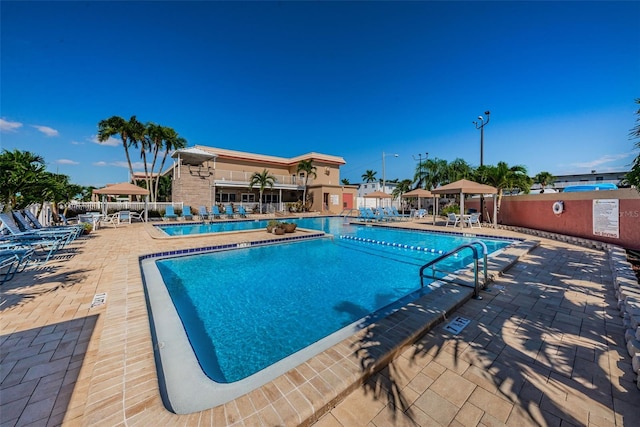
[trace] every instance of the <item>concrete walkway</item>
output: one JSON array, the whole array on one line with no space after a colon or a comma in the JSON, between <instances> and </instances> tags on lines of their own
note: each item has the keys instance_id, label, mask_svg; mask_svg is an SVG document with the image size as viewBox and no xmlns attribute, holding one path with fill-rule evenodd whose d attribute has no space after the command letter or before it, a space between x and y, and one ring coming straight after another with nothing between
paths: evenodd
<instances>
[{"instance_id":1,"label":"concrete walkway","mask_svg":"<svg viewBox=\"0 0 640 427\"><path fill-rule=\"evenodd\" d=\"M447 332L442 323L407 349L394 361L348 395L316 422L315 426L546 425L640 425L640 398L624 343L624 333L613 294L606 252L543 239L540 245L496 281L481 301L472 300L450 315L472 320L458 336ZM179 416L166 410L160 399L147 311L138 262L141 254L244 240L245 236L223 236L212 238L154 240L140 223L116 229L102 229L73 244L45 266L27 270L2 287L0 307L0 425L28 425L290 425L313 422L314 418L295 414L298 406L306 403L295 387L312 389L316 393L330 393L330 383L307 381L303 370L273 383L272 388L207 411ZM107 293L104 305L91 306L95 294ZM514 232L481 229L483 233L514 236ZM359 349L342 347L345 354Z\"/></svg>"}]
</instances>

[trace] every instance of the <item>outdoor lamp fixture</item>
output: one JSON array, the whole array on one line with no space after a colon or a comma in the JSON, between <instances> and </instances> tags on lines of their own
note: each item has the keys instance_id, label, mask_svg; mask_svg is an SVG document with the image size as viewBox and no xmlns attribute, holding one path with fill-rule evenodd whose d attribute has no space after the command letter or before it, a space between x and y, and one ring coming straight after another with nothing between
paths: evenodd
<instances>
[{"instance_id":1,"label":"outdoor lamp fixture","mask_svg":"<svg viewBox=\"0 0 640 427\"><path fill-rule=\"evenodd\" d=\"M382 154L382 191L386 193L385 188L385 181L386 183L385 174L385 157L391 154L385 154L383 151ZM400 155L396 154L393 154L394 157L398 157Z\"/></svg>"},{"instance_id":2,"label":"outdoor lamp fixture","mask_svg":"<svg viewBox=\"0 0 640 427\"><path fill-rule=\"evenodd\" d=\"M484 162L483 161L483 156L484 134L484 126L488 124L490 119L490 111L485 111L486 121L484 120L483 116L478 116L479 122L474 121L473 123L476 127L476 129L480 129L480 166L483 166Z\"/></svg>"}]
</instances>

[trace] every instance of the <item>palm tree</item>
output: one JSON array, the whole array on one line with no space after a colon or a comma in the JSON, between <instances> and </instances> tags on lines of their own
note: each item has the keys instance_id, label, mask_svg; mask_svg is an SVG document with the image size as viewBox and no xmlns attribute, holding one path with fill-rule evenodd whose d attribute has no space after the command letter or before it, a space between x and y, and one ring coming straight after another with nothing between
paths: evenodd
<instances>
[{"instance_id":1,"label":"palm tree","mask_svg":"<svg viewBox=\"0 0 640 427\"><path fill-rule=\"evenodd\" d=\"M399 182L398 182L391 194L394 200L397 198L401 198L404 193L406 193L411 190L411 188L412 180L408 179L405 179Z\"/></svg>"},{"instance_id":2,"label":"palm tree","mask_svg":"<svg viewBox=\"0 0 640 427\"><path fill-rule=\"evenodd\" d=\"M416 182L416 188L423 188L429 190L437 187L442 183L447 183L447 171L448 166L446 160L435 158L426 160L417 167L414 177L414 182Z\"/></svg>"},{"instance_id":3,"label":"palm tree","mask_svg":"<svg viewBox=\"0 0 640 427\"><path fill-rule=\"evenodd\" d=\"M447 166L445 175L448 182L454 182L463 179L470 179L475 174L474 168L469 165L466 161L460 158L456 158L454 161L450 162Z\"/></svg>"},{"instance_id":4,"label":"palm tree","mask_svg":"<svg viewBox=\"0 0 640 427\"><path fill-rule=\"evenodd\" d=\"M635 186L640 193L640 154L638 154L633 161L631 171L625 175L624 181L630 185ZM629 135L630 139L640 139L640 108L636 112L636 126L630 131ZM640 149L640 141L635 143L635 148ZM636 104L640 105L640 97L635 100Z\"/></svg>"},{"instance_id":5,"label":"palm tree","mask_svg":"<svg viewBox=\"0 0 640 427\"><path fill-rule=\"evenodd\" d=\"M364 174L362 176L363 181L367 183L374 182L376 181L376 176L375 178L376 172L372 170L366 170Z\"/></svg>"},{"instance_id":6,"label":"palm tree","mask_svg":"<svg viewBox=\"0 0 640 427\"><path fill-rule=\"evenodd\" d=\"M303 208L306 209L306 201L307 203L306 196L307 188L309 177L311 176L315 179L317 176L316 170L318 169L313 165L313 159L307 160L302 160L298 163L297 168L297 172L304 172L305 176L304 184L303 197Z\"/></svg>"},{"instance_id":7,"label":"palm tree","mask_svg":"<svg viewBox=\"0 0 640 427\"><path fill-rule=\"evenodd\" d=\"M345 178L343 178L342 180L341 178L341 183L344 185L350 185L350 183L349 179Z\"/></svg>"},{"instance_id":8,"label":"palm tree","mask_svg":"<svg viewBox=\"0 0 640 427\"><path fill-rule=\"evenodd\" d=\"M543 171L539 173L533 178L534 183L537 183L541 185L541 193L544 193L545 186L549 186L553 187L554 185L555 178L551 173L544 171Z\"/></svg>"},{"instance_id":9,"label":"palm tree","mask_svg":"<svg viewBox=\"0 0 640 427\"><path fill-rule=\"evenodd\" d=\"M30 202L38 199L37 195L39 191L39 182L43 181L43 177L45 172L45 163L43 157L27 151L21 151L16 149L12 151L4 150L0 156L0 187L0 201L4 206L4 211L9 212L13 209L19 208L25 206Z\"/></svg>"},{"instance_id":10,"label":"palm tree","mask_svg":"<svg viewBox=\"0 0 640 427\"><path fill-rule=\"evenodd\" d=\"M500 212L501 201L505 190L512 191L516 189L527 192L531 186L531 181L527 174L527 170L525 166L521 165L516 165L511 167L505 162L498 162L497 166L489 165L480 166L477 170L477 180L482 183L494 186L498 190L497 198L496 211Z\"/></svg>"},{"instance_id":11,"label":"palm tree","mask_svg":"<svg viewBox=\"0 0 640 427\"><path fill-rule=\"evenodd\" d=\"M259 189L259 203L260 213L262 213L262 202L264 190L268 187L272 189L276 179L274 176L270 174L268 170L264 168L263 172L256 172L251 176L249 184L249 188L252 189L257 185Z\"/></svg>"},{"instance_id":12,"label":"palm tree","mask_svg":"<svg viewBox=\"0 0 640 427\"><path fill-rule=\"evenodd\" d=\"M120 135L129 167L130 177L133 178L133 170L129 152L129 146L137 147L138 140L137 139L141 134L140 129L141 123L137 121L135 114L128 121L118 116L113 116L108 119L100 121L98 125L98 139L101 143L107 141L109 137L116 135Z\"/></svg>"},{"instance_id":13,"label":"palm tree","mask_svg":"<svg viewBox=\"0 0 640 427\"><path fill-rule=\"evenodd\" d=\"M157 199L156 183L162 168L158 172L158 176L154 178L154 172L159 152L164 148L166 138L169 133L169 128L164 127L151 122L146 124L145 136L148 141L148 148L153 155L153 159L151 165L151 172L148 178L147 188L150 190L151 202L155 202Z\"/></svg>"},{"instance_id":14,"label":"palm tree","mask_svg":"<svg viewBox=\"0 0 640 427\"><path fill-rule=\"evenodd\" d=\"M171 151L185 148L187 145L187 140L179 136L177 132L173 129L169 127L165 127L163 131L164 133L164 154L160 166L158 170L160 175L164 167L165 162ZM154 192L156 201L158 196L159 190L159 179L155 181L155 187Z\"/></svg>"}]
</instances>

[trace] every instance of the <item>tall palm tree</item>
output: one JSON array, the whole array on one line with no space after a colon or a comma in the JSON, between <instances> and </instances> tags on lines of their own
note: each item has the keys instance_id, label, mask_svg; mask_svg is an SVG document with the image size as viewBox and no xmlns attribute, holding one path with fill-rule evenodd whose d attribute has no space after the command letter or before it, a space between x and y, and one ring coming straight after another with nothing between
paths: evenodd
<instances>
[{"instance_id":1,"label":"tall palm tree","mask_svg":"<svg viewBox=\"0 0 640 427\"><path fill-rule=\"evenodd\" d=\"M252 189L257 185L259 189L259 203L260 213L262 213L262 202L264 190L268 187L272 189L276 179L273 175L271 175L267 169L264 169L263 172L256 172L251 176L249 184L249 188Z\"/></svg>"},{"instance_id":2,"label":"tall palm tree","mask_svg":"<svg viewBox=\"0 0 640 427\"><path fill-rule=\"evenodd\" d=\"M317 176L316 170L318 169L313 165L313 159L307 160L302 160L298 163L297 168L297 172L303 172L305 175L303 195L303 206L306 210L306 205L307 201L306 197L308 182L310 176L315 179Z\"/></svg>"},{"instance_id":3,"label":"tall palm tree","mask_svg":"<svg viewBox=\"0 0 640 427\"><path fill-rule=\"evenodd\" d=\"M372 170L366 170L364 174L362 176L363 181L367 183L374 182L376 181L376 176L375 178L376 172Z\"/></svg>"},{"instance_id":4,"label":"tall palm tree","mask_svg":"<svg viewBox=\"0 0 640 427\"><path fill-rule=\"evenodd\" d=\"M139 125L142 125L137 120L135 115L128 121L118 116L113 116L107 119L100 121L98 125L98 139L101 143L107 141L110 136L119 135L121 139L129 167L130 177L133 178L133 170L129 152L129 147L132 146L137 147L139 132Z\"/></svg>"},{"instance_id":5,"label":"tall palm tree","mask_svg":"<svg viewBox=\"0 0 640 427\"><path fill-rule=\"evenodd\" d=\"M167 128L151 122L146 124L145 136L148 141L148 147L153 157L151 165L150 175L148 179L147 189L150 189L151 202L155 202L157 199L157 194L155 190L156 185L155 184L159 176L161 169L158 172L158 176L154 177L154 173L157 160L160 151L164 148L166 135L168 134L168 128Z\"/></svg>"},{"instance_id":6,"label":"tall palm tree","mask_svg":"<svg viewBox=\"0 0 640 427\"><path fill-rule=\"evenodd\" d=\"M516 165L511 167L505 162L498 162L497 166L489 165L480 166L477 170L477 178L479 182L494 186L498 192L497 197L496 212L500 211L501 202L504 191L511 191L515 189L528 192L531 184L531 181L527 174L527 168L523 165Z\"/></svg>"},{"instance_id":7,"label":"tall palm tree","mask_svg":"<svg viewBox=\"0 0 640 427\"><path fill-rule=\"evenodd\" d=\"M533 178L534 183L537 183L541 185L541 193L544 193L545 186L549 186L553 187L554 186L555 178L551 173L544 171L543 171L539 173Z\"/></svg>"},{"instance_id":8,"label":"tall palm tree","mask_svg":"<svg viewBox=\"0 0 640 427\"><path fill-rule=\"evenodd\" d=\"M350 185L350 183L349 179L345 178L343 178L342 180L341 178L341 183L344 185Z\"/></svg>"},{"instance_id":9,"label":"tall palm tree","mask_svg":"<svg viewBox=\"0 0 640 427\"><path fill-rule=\"evenodd\" d=\"M164 127L164 154L158 171L161 173L164 167L165 162L171 151L185 148L187 145L187 140L179 136L177 132L173 129L169 127ZM159 180L155 180L155 187L154 191L156 200L159 192Z\"/></svg>"}]
</instances>

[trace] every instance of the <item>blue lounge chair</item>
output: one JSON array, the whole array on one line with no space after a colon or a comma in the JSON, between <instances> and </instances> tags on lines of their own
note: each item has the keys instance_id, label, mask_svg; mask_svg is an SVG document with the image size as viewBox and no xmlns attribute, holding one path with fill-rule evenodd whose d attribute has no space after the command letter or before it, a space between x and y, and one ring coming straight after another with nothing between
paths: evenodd
<instances>
[{"instance_id":1,"label":"blue lounge chair","mask_svg":"<svg viewBox=\"0 0 640 427\"><path fill-rule=\"evenodd\" d=\"M235 213L234 215L233 207L230 205L226 205L225 208L225 214L227 217L228 218L234 218Z\"/></svg>"},{"instance_id":2,"label":"blue lounge chair","mask_svg":"<svg viewBox=\"0 0 640 427\"><path fill-rule=\"evenodd\" d=\"M73 239L73 233L68 230L55 230L37 229L26 231L21 230L15 221L12 215L5 213L0 213L0 220L2 223L0 229L4 234L8 233L11 236L26 239L37 239L41 240L46 239L52 239L59 240L63 246L65 245Z\"/></svg>"},{"instance_id":3,"label":"blue lounge chair","mask_svg":"<svg viewBox=\"0 0 640 427\"><path fill-rule=\"evenodd\" d=\"M366 208L367 214L369 217L376 221L382 221L386 220L386 219L382 213L378 211L376 212L375 212L370 208Z\"/></svg>"},{"instance_id":4,"label":"blue lounge chair","mask_svg":"<svg viewBox=\"0 0 640 427\"><path fill-rule=\"evenodd\" d=\"M172 205L168 205L166 208L163 218L164 219L176 220L178 216L175 213L174 208Z\"/></svg>"},{"instance_id":5,"label":"blue lounge chair","mask_svg":"<svg viewBox=\"0 0 640 427\"><path fill-rule=\"evenodd\" d=\"M247 213L243 205L238 207L238 212L241 218L247 218Z\"/></svg>"},{"instance_id":6,"label":"blue lounge chair","mask_svg":"<svg viewBox=\"0 0 640 427\"><path fill-rule=\"evenodd\" d=\"M192 220L193 218L193 216L191 212L190 206L186 205L188 206L184 206L183 210L183 214L182 214L185 220Z\"/></svg>"},{"instance_id":7,"label":"blue lounge chair","mask_svg":"<svg viewBox=\"0 0 640 427\"><path fill-rule=\"evenodd\" d=\"M398 220L402 220L406 219L406 217L399 213L396 207L391 207L392 216Z\"/></svg>"},{"instance_id":8,"label":"blue lounge chair","mask_svg":"<svg viewBox=\"0 0 640 427\"><path fill-rule=\"evenodd\" d=\"M0 285L7 281L12 279L15 274L24 270L29 263L34 252L33 248L14 247L10 245L0 245L0 274L3 274L0 278ZM3 273L2 270L6 270Z\"/></svg>"},{"instance_id":9,"label":"blue lounge chair","mask_svg":"<svg viewBox=\"0 0 640 427\"><path fill-rule=\"evenodd\" d=\"M367 222L376 219L373 217L369 217L369 214L365 208L362 207L357 210L359 210L359 214L357 219Z\"/></svg>"},{"instance_id":10,"label":"blue lounge chair","mask_svg":"<svg viewBox=\"0 0 640 427\"><path fill-rule=\"evenodd\" d=\"M202 220L207 219L208 219L209 215L207 211L205 206L199 206L198 210L198 214Z\"/></svg>"},{"instance_id":11,"label":"blue lounge chair","mask_svg":"<svg viewBox=\"0 0 640 427\"><path fill-rule=\"evenodd\" d=\"M38 229L49 230L67 229L72 230L76 232L76 238L83 234L83 227L79 225L75 225L69 224L66 218L63 214L59 214L60 218L63 219L64 226L51 226L47 227L43 226L32 212L26 209L22 213L26 219L32 226L32 228ZM18 221L22 222L16 213L21 213L18 211L14 211L14 216Z\"/></svg>"},{"instance_id":12,"label":"blue lounge chair","mask_svg":"<svg viewBox=\"0 0 640 427\"><path fill-rule=\"evenodd\" d=\"M217 205L213 205L212 207L211 214L212 215L214 219L220 219L221 217L221 213Z\"/></svg>"}]
</instances>

